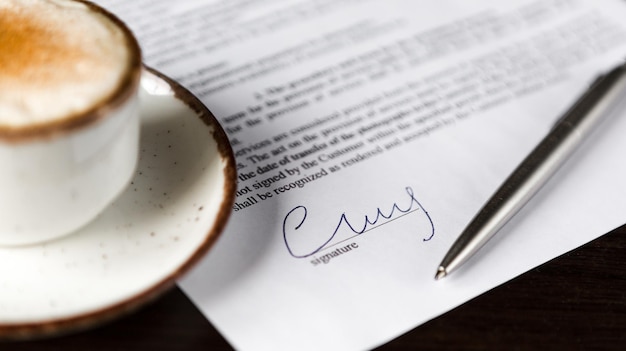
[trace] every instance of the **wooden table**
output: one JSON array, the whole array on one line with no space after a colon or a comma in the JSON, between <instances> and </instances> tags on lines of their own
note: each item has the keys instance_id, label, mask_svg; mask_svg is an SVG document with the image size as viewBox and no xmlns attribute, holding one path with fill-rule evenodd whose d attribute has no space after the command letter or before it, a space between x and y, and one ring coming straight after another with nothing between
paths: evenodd
<instances>
[{"instance_id":1,"label":"wooden table","mask_svg":"<svg viewBox=\"0 0 626 351\"><path fill-rule=\"evenodd\" d=\"M473 349L488 350L622 350L626 348L626 225L576 250L549 262L499 287L492 290L382 346L380 350L469 350ZM230 350L229 345L191 303L180 290L175 289L156 302L134 314L99 328L78 334L45 340L0 344L0 350L64 350L108 350L123 351L152 350Z\"/></svg>"}]
</instances>

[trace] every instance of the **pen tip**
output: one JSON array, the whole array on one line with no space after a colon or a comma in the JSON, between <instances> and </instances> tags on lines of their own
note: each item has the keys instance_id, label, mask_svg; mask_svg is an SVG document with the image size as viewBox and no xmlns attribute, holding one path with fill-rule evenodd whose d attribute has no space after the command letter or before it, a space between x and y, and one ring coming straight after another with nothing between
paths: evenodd
<instances>
[{"instance_id":1,"label":"pen tip","mask_svg":"<svg viewBox=\"0 0 626 351\"><path fill-rule=\"evenodd\" d=\"M443 278L447 275L447 273L446 269L442 266L440 266L437 271L437 272L435 276L435 280L439 280Z\"/></svg>"}]
</instances>

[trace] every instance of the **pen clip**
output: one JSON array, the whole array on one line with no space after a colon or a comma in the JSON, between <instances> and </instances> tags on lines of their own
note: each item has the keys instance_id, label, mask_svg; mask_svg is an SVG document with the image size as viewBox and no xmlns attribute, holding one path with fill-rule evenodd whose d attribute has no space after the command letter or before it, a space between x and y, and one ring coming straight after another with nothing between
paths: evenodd
<instances>
[{"instance_id":1,"label":"pen clip","mask_svg":"<svg viewBox=\"0 0 626 351\"><path fill-rule=\"evenodd\" d=\"M597 90L602 90L609 89L612 83L607 81L612 80L611 76L616 78L623 73L619 71L626 70L626 66L624 63L609 71L601 74L600 74L594 78L577 102L567 111L560 116L555 122L552 127L553 129L561 125L564 120L571 117L569 116L578 112L579 105L583 104L587 104L590 99L596 100L601 98L598 94ZM580 102L584 100L584 103ZM604 84L606 82L609 84Z\"/></svg>"}]
</instances>

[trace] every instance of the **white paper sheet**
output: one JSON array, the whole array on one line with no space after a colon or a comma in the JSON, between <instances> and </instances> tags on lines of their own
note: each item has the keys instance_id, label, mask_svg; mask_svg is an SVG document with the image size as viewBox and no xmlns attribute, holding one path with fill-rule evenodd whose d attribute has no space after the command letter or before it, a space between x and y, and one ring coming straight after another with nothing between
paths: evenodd
<instances>
[{"instance_id":1,"label":"white paper sheet","mask_svg":"<svg viewBox=\"0 0 626 351\"><path fill-rule=\"evenodd\" d=\"M626 222L626 170L621 153L626 147L626 114L606 122L527 207L469 263L441 282L433 279L437 265L461 230L493 191L599 72L611 68L626 55L626 5L619 1L354 1L350 0L268 1L111 0L100 2L125 19L137 34L145 52L146 62L186 85L206 103L226 128L238 158L240 183L235 209L227 229L207 258L179 284L209 319L238 350L348 350L373 348L544 262L595 238Z\"/></svg>"}]
</instances>

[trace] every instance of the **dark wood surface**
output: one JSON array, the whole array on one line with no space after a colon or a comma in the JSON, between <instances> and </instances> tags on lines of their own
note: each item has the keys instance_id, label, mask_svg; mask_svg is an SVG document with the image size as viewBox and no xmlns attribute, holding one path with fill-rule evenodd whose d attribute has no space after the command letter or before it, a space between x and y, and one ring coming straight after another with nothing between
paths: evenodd
<instances>
[{"instance_id":1,"label":"dark wood surface","mask_svg":"<svg viewBox=\"0 0 626 351\"><path fill-rule=\"evenodd\" d=\"M382 350L626 350L626 225L572 252L568 253L492 290L382 346ZM0 344L0 350L113 350L117 351L130 350L230 350L229 345L191 303L180 290L175 289L157 301L134 314L93 330L67 336L35 341Z\"/></svg>"}]
</instances>

